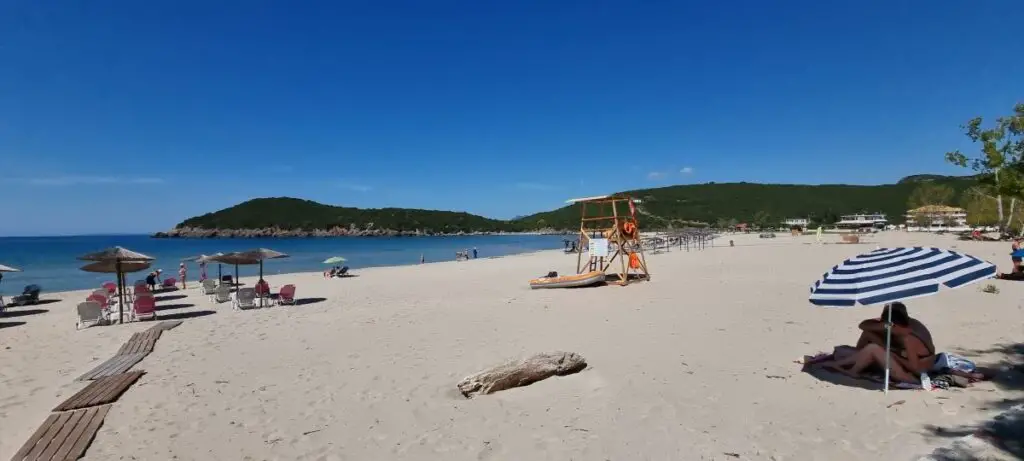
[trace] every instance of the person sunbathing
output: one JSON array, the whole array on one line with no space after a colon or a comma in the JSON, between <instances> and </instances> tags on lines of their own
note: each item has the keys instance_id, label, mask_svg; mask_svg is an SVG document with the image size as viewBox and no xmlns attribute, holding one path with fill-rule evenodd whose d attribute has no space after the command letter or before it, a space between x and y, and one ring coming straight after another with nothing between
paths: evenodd
<instances>
[{"instance_id":1,"label":"person sunbathing","mask_svg":"<svg viewBox=\"0 0 1024 461\"><path fill-rule=\"evenodd\" d=\"M888 319L891 311L892 324L889 367L892 378L899 382L917 383L919 375L932 369L935 364L936 356L930 334L923 324L909 317L906 306L901 303L894 303L883 308L883 319ZM861 377L864 372L873 367L884 369L886 365L885 334L885 322L881 319L870 319L861 323L862 334L854 354L843 358L822 362L818 366L835 370L852 377Z\"/></svg>"}]
</instances>

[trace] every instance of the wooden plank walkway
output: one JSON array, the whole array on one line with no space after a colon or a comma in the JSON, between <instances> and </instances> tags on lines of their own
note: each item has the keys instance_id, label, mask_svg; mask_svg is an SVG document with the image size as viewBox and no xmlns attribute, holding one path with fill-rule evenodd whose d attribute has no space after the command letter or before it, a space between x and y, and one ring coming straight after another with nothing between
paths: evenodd
<instances>
[{"instance_id":1,"label":"wooden plank walkway","mask_svg":"<svg viewBox=\"0 0 1024 461\"><path fill-rule=\"evenodd\" d=\"M151 328L142 332L134 333L131 337L119 350L116 355L123 355L143 353L147 354L153 351L156 342L164 330L155 330Z\"/></svg>"},{"instance_id":2,"label":"wooden plank walkway","mask_svg":"<svg viewBox=\"0 0 1024 461\"><path fill-rule=\"evenodd\" d=\"M153 326L148 330L159 330L163 331L172 329L182 324L184 320L172 320L170 321L162 321Z\"/></svg>"},{"instance_id":3,"label":"wooden plank walkway","mask_svg":"<svg viewBox=\"0 0 1024 461\"><path fill-rule=\"evenodd\" d=\"M70 397L52 410L56 412L80 409L114 402L134 383L138 380L145 371L132 371L96 379L80 391Z\"/></svg>"},{"instance_id":4,"label":"wooden plank walkway","mask_svg":"<svg viewBox=\"0 0 1024 461\"><path fill-rule=\"evenodd\" d=\"M77 381L93 380L126 372L132 367L143 359L149 353L137 353L135 354L127 354L114 356L88 372L77 378Z\"/></svg>"},{"instance_id":5,"label":"wooden plank walkway","mask_svg":"<svg viewBox=\"0 0 1024 461\"><path fill-rule=\"evenodd\" d=\"M111 404L82 409L51 414L14 456L11 461L41 461L76 460L85 454L86 450L93 440L111 406Z\"/></svg>"}]
</instances>

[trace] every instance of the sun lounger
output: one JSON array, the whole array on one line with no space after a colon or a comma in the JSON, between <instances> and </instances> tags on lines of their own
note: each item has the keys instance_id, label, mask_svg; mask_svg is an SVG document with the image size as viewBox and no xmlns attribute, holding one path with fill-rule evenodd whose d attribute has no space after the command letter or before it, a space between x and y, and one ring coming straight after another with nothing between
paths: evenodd
<instances>
[{"instance_id":1,"label":"sun lounger","mask_svg":"<svg viewBox=\"0 0 1024 461\"><path fill-rule=\"evenodd\" d=\"M270 288L269 283L265 280L261 280L256 283L255 287L256 297L266 297L270 295Z\"/></svg>"},{"instance_id":2,"label":"sun lounger","mask_svg":"<svg viewBox=\"0 0 1024 461\"><path fill-rule=\"evenodd\" d=\"M151 295L149 296L142 296L135 299L132 310L132 316L134 320L152 319L156 319L155 298Z\"/></svg>"},{"instance_id":3,"label":"sun lounger","mask_svg":"<svg viewBox=\"0 0 1024 461\"><path fill-rule=\"evenodd\" d=\"M294 284L283 285L278 295L277 303L281 305L287 304L290 305L294 305L295 301L295 292L296 288Z\"/></svg>"},{"instance_id":4,"label":"sun lounger","mask_svg":"<svg viewBox=\"0 0 1024 461\"><path fill-rule=\"evenodd\" d=\"M234 307L237 309L252 309L257 307L255 300L256 300L256 292L254 288L242 288L237 290L234 302Z\"/></svg>"},{"instance_id":5,"label":"sun lounger","mask_svg":"<svg viewBox=\"0 0 1024 461\"><path fill-rule=\"evenodd\" d=\"M39 302L39 297L41 290L40 286L35 284L30 284L25 287L22 294L13 298L9 304L10 305L22 305L20 306L35 304Z\"/></svg>"},{"instance_id":6,"label":"sun lounger","mask_svg":"<svg viewBox=\"0 0 1024 461\"><path fill-rule=\"evenodd\" d=\"M166 289L172 288L176 288L177 279L176 281L176 279L172 277L173 278L168 278L163 280L161 284L161 288Z\"/></svg>"},{"instance_id":7,"label":"sun lounger","mask_svg":"<svg viewBox=\"0 0 1024 461\"><path fill-rule=\"evenodd\" d=\"M88 301L78 304L77 309L79 319L75 329L80 329L90 327L96 325L105 325L108 321L107 317L103 308L98 302L92 301Z\"/></svg>"},{"instance_id":8,"label":"sun lounger","mask_svg":"<svg viewBox=\"0 0 1024 461\"><path fill-rule=\"evenodd\" d=\"M111 295L116 294L117 290L117 286L118 285L113 282L107 282L102 285L102 286L106 291L109 297L109 295Z\"/></svg>"},{"instance_id":9,"label":"sun lounger","mask_svg":"<svg viewBox=\"0 0 1024 461\"><path fill-rule=\"evenodd\" d=\"M206 279L201 283L202 290L202 294L207 296L211 296L215 294L217 287L216 281L212 279Z\"/></svg>"},{"instance_id":10,"label":"sun lounger","mask_svg":"<svg viewBox=\"0 0 1024 461\"><path fill-rule=\"evenodd\" d=\"M217 303L232 302L231 289L229 285L222 284L216 287L214 294L211 296L211 300Z\"/></svg>"}]
</instances>

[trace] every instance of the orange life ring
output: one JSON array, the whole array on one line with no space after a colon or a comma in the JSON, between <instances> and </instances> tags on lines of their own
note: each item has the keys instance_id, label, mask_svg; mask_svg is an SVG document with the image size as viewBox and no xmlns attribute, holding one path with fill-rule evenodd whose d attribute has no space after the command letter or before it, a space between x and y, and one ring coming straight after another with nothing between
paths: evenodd
<instances>
[{"instance_id":1,"label":"orange life ring","mask_svg":"<svg viewBox=\"0 0 1024 461\"><path fill-rule=\"evenodd\" d=\"M627 236L632 237L636 231L636 226L634 223L630 222L625 222L622 227L623 233Z\"/></svg>"},{"instance_id":2,"label":"orange life ring","mask_svg":"<svg viewBox=\"0 0 1024 461\"><path fill-rule=\"evenodd\" d=\"M629 266L634 269L640 269L641 266L640 259L637 253L630 253L629 260Z\"/></svg>"}]
</instances>

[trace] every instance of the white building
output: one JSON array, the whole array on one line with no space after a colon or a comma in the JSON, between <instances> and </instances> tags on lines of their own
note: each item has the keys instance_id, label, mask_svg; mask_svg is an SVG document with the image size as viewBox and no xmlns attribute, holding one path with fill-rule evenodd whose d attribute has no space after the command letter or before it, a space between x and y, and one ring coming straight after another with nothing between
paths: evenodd
<instances>
[{"instance_id":1,"label":"white building","mask_svg":"<svg viewBox=\"0 0 1024 461\"><path fill-rule=\"evenodd\" d=\"M938 231L942 230L953 231L960 231L969 230L970 227L967 222L967 214L965 210L961 208L939 205L928 205L913 209L908 211L906 215L906 225L908 231Z\"/></svg>"},{"instance_id":2,"label":"white building","mask_svg":"<svg viewBox=\"0 0 1024 461\"><path fill-rule=\"evenodd\" d=\"M795 227L806 228L809 224L809 219L805 218L788 218L784 220L784 224L788 227Z\"/></svg>"},{"instance_id":3,"label":"white building","mask_svg":"<svg viewBox=\"0 0 1024 461\"><path fill-rule=\"evenodd\" d=\"M885 214L881 213L859 213L861 214L845 215L841 216L841 218L836 224L837 227L854 229L861 228L884 228L888 222Z\"/></svg>"}]
</instances>

